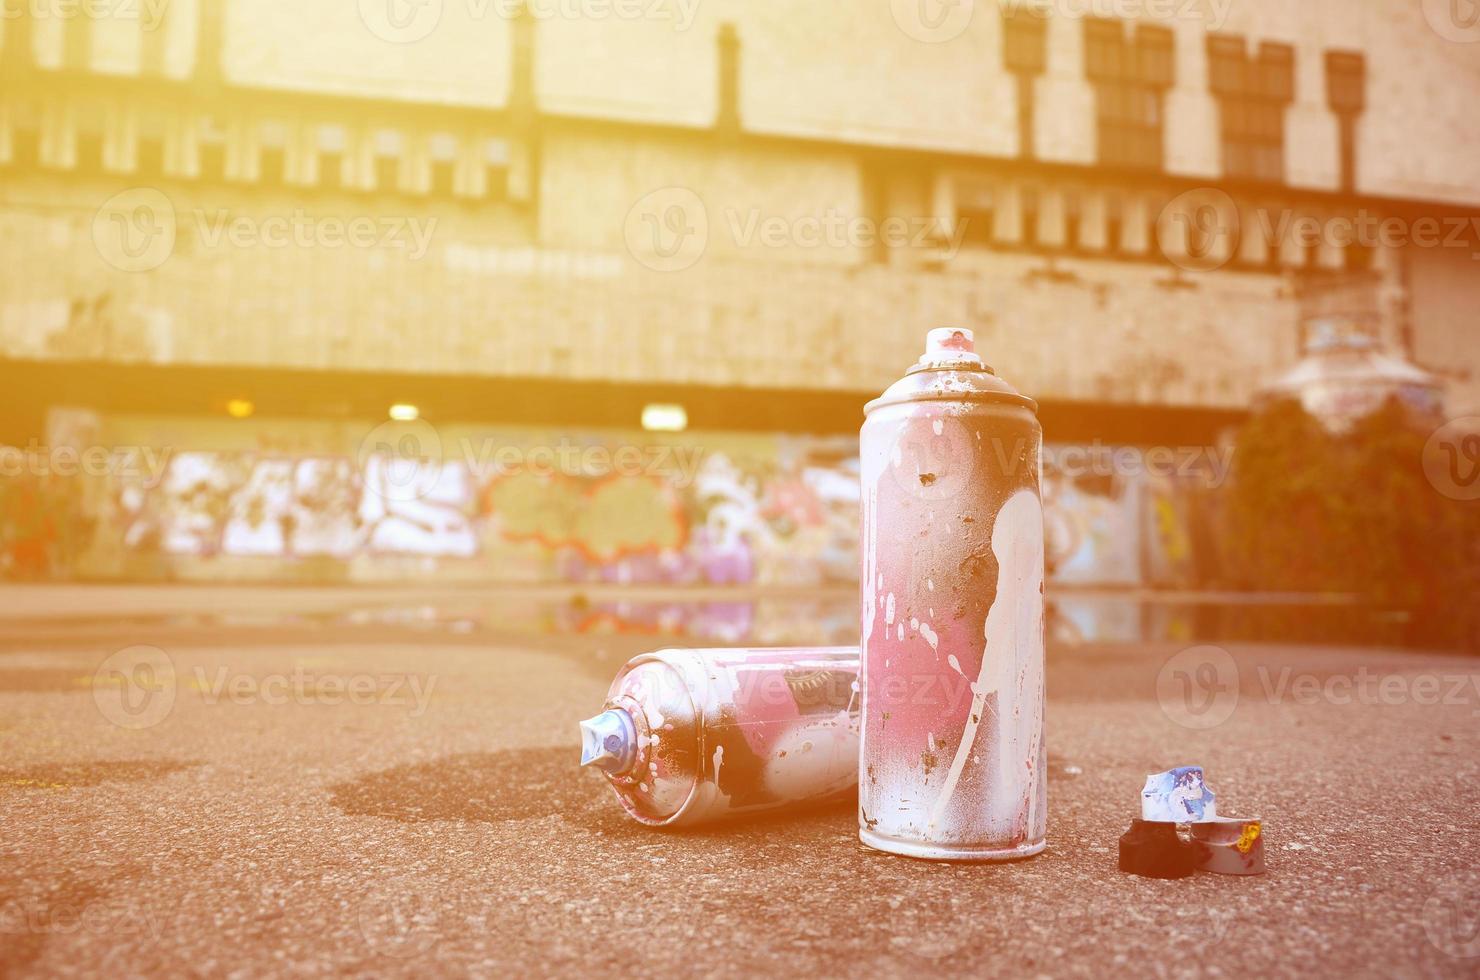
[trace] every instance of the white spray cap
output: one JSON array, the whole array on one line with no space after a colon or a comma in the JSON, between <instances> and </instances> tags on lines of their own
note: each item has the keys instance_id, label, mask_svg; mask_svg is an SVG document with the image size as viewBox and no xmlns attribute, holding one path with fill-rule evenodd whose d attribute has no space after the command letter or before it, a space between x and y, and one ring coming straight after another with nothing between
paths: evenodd
<instances>
[{"instance_id":1,"label":"white spray cap","mask_svg":"<svg viewBox=\"0 0 1480 980\"><path fill-rule=\"evenodd\" d=\"M974 334L972 330L961 328L948 327L930 330L927 335L926 352L920 359L920 365L939 366L962 365L981 368L984 364L975 351Z\"/></svg>"}]
</instances>

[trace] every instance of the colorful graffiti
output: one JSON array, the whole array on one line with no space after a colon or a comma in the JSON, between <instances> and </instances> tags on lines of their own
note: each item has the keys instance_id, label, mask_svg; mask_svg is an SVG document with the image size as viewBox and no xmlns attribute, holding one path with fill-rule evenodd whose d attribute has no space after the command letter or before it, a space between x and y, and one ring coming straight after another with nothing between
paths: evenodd
<instances>
[{"instance_id":1,"label":"colorful graffiti","mask_svg":"<svg viewBox=\"0 0 1480 980\"><path fill-rule=\"evenodd\" d=\"M157 465L110 468L105 475L73 479L27 474L0 477L0 575L13 578L262 578L351 580L449 576L497 581L799 587L852 584L857 574L858 466L854 438L774 436L710 433L654 446L648 434L610 430L569 431L476 427L440 429L436 438L445 451L435 459L405 459L394 454L395 440L366 453L364 432L342 423L111 418L62 409L49 428L55 444L148 447ZM1173 482L1063 473L1048 461L1044 468L1051 574L1059 581L1103 585L1190 584L1198 509ZM610 460L625 452L646 463L622 474L602 465L531 466L530 460L558 458L553 446L573 459Z\"/></svg>"},{"instance_id":2,"label":"colorful graffiti","mask_svg":"<svg viewBox=\"0 0 1480 980\"><path fill-rule=\"evenodd\" d=\"M365 452L363 433L327 423L253 421L232 427L220 422L122 418L87 422L69 414L72 443L154 446L163 462L158 469L120 467L88 479L42 485L17 479L0 480L0 516L5 554L0 575L53 578L65 571L92 577L271 577L305 574L374 578L380 560L426 559L416 574L447 572L498 580L743 585L845 583L854 575L857 495L850 441L734 435L706 437L701 447L647 447L645 434L613 431L549 432L524 429L441 429L436 438L445 451L438 459L402 459L392 444ZM556 447L581 451L600 446L607 461L629 449L642 464L630 472L530 465ZM58 551L68 520L89 531L81 547Z\"/></svg>"}]
</instances>

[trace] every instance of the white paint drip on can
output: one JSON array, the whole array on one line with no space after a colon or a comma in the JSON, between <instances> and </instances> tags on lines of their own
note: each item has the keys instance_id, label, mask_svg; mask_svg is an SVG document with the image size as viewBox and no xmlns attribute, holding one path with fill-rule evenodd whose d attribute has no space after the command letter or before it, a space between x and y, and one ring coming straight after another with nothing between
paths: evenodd
<instances>
[{"instance_id":1,"label":"white paint drip on can","mask_svg":"<svg viewBox=\"0 0 1480 980\"><path fill-rule=\"evenodd\" d=\"M997 693L998 703L1016 705L1015 711L995 718L994 746L997 752L997 782L986 795L987 827L993 835L1009 836L1020 813L1034 813L1037 795L1042 792L1042 772L1029 772L1016 761L1037 758L1042 727L1043 671L1042 659L1044 538L1041 503L1035 493L1021 490L998 511L990 545L998 563L998 586L984 625L984 649L980 674L973 687L973 702L957 751L930 816L931 827L943 819L978 736L988 694Z\"/></svg>"},{"instance_id":2,"label":"white paint drip on can","mask_svg":"<svg viewBox=\"0 0 1480 980\"><path fill-rule=\"evenodd\" d=\"M918 628L921 635L930 645L933 651L938 652L938 647L939 641L938 636L928 623L921 623Z\"/></svg>"}]
</instances>

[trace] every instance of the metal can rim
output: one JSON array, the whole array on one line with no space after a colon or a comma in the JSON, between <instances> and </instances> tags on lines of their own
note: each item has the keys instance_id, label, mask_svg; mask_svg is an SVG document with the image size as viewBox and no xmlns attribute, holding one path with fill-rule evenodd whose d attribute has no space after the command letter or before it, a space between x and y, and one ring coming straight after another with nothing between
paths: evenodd
<instances>
[{"instance_id":1,"label":"metal can rim","mask_svg":"<svg viewBox=\"0 0 1480 980\"><path fill-rule=\"evenodd\" d=\"M975 391L925 391L891 397L882 396L867 403L864 409L865 416L872 414L875 410L893 405L937 401L1000 403L1028 409L1036 418L1039 408L1038 402L1028 396L1003 392Z\"/></svg>"}]
</instances>

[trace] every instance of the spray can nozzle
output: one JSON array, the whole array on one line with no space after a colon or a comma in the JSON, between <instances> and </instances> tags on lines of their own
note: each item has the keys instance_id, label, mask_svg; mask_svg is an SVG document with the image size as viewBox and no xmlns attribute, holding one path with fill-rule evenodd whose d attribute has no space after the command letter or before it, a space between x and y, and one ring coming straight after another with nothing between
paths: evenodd
<instances>
[{"instance_id":1,"label":"spray can nozzle","mask_svg":"<svg viewBox=\"0 0 1480 980\"><path fill-rule=\"evenodd\" d=\"M926 352L920 359L917 367L953 367L980 368L984 366L981 357L976 353L973 330L960 328L939 328L929 332L927 336Z\"/></svg>"},{"instance_id":2,"label":"spray can nozzle","mask_svg":"<svg viewBox=\"0 0 1480 980\"><path fill-rule=\"evenodd\" d=\"M637 751L635 726L631 717L626 711L619 709L608 709L593 718L579 722L582 735L582 766L593 766L613 775L620 775L630 770L636 762Z\"/></svg>"}]
</instances>

